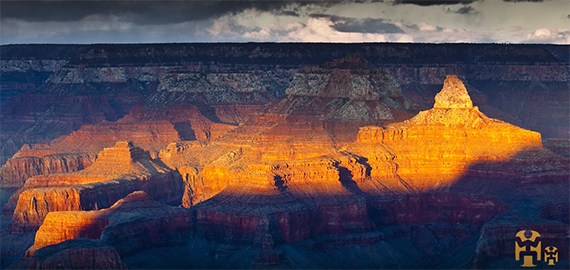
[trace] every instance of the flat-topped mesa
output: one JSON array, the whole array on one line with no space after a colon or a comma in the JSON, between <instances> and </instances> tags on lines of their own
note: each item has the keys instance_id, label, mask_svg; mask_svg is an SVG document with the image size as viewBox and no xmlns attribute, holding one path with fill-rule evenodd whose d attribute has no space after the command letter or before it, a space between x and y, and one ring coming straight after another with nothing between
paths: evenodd
<instances>
[{"instance_id":1,"label":"flat-topped mesa","mask_svg":"<svg viewBox=\"0 0 570 270\"><path fill-rule=\"evenodd\" d=\"M463 108L473 108L473 104L465 86L461 80L455 75L447 75L443 88L435 97L434 109L440 109Z\"/></svg>"},{"instance_id":2,"label":"flat-topped mesa","mask_svg":"<svg viewBox=\"0 0 570 270\"><path fill-rule=\"evenodd\" d=\"M96 161L99 162L111 163L118 162L129 162L139 160L147 160L151 159L150 154L139 147L135 146L132 141L120 141L116 143L114 147L108 148L104 148L103 152L100 152Z\"/></svg>"},{"instance_id":3,"label":"flat-topped mesa","mask_svg":"<svg viewBox=\"0 0 570 270\"><path fill-rule=\"evenodd\" d=\"M78 172L63 174L57 174L37 176L28 180L20 191L13 216L12 232L16 232L36 230L41 224L48 212L76 210L94 210L108 207L131 192L142 189L155 199L169 203L177 203L181 196L180 183L167 166L152 160L147 152L130 142L118 142L115 147L107 148L101 152L95 163L86 169Z\"/></svg>"},{"instance_id":4,"label":"flat-topped mesa","mask_svg":"<svg viewBox=\"0 0 570 270\"><path fill-rule=\"evenodd\" d=\"M28 180L24 186L27 189L31 188L44 187L67 186L91 183L101 182L117 178L125 178L123 177L145 179L153 175L170 172L168 168L154 162L148 152L136 146L131 141L118 141L114 147L106 148L98 154L97 158L93 164L84 170L72 173L62 174L42 175L33 177Z\"/></svg>"}]
</instances>

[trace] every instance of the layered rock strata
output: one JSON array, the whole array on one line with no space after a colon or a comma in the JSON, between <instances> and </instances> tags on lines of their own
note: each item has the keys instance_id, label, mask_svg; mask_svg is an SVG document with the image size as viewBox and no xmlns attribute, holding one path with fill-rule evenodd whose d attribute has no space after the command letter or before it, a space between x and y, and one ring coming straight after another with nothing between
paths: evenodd
<instances>
[{"instance_id":1,"label":"layered rock strata","mask_svg":"<svg viewBox=\"0 0 570 270\"><path fill-rule=\"evenodd\" d=\"M214 123L202 115L197 107L190 105L183 105L157 109L134 108L130 114L115 122L105 122L93 125L85 125L77 131L47 143L42 144L24 145L0 170L0 184L6 187L20 187L31 176L73 172L84 169L92 163L98 153L106 147L111 147L116 141L130 140L144 148L150 151L151 157L156 158L159 151L171 143L186 140L198 140L206 142L221 136L237 126L219 123Z\"/></svg>"},{"instance_id":2,"label":"layered rock strata","mask_svg":"<svg viewBox=\"0 0 570 270\"><path fill-rule=\"evenodd\" d=\"M14 212L12 230L17 231L36 230L42 223L44 218L49 212L78 210L95 210L109 207L121 198L136 190L145 190L154 198L167 202L177 203L180 198L181 183L173 174L171 170L159 162L152 160L147 152L129 142L118 142L115 147L107 148L99 154L95 163L86 169L75 173L40 176L29 179L19 193L18 202Z\"/></svg>"},{"instance_id":3,"label":"layered rock strata","mask_svg":"<svg viewBox=\"0 0 570 270\"><path fill-rule=\"evenodd\" d=\"M210 239L221 239L234 243L249 243L256 235L258 224L267 223L270 230L263 238L278 243L291 243L325 235L341 235L371 232L382 226L407 226L411 224L438 223L438 226L463 224L471 229L456 232L466 237L477 232L478 228L507 210L512 199L499 194L484 194L472 190L489 190L516 183L562 185L569 175L566 160L542 147L540 134L522 129L507 123L487 117L473 106L464 84L455 76L449 76L436 100L436 108L421 112L410 120L381 127L361 127L356 142L334 151L306 147L297 153L296 145L292 142L290 150L273 158L265 158L274 155L272 151L260 151L256 143L269 141L269 132L263 133L250 144L230 145L223 139L218 146L194 145L171 145L161 156L175 163L181 161L175 156L188 151L204 154L209 149L227 154L216 154L202 167L198 166L186 174L187 187L185 197L192 205L205 196L215 196L195 206L198 236ZM479 188L474 187L467 179L477 179ZM235 131L249 128L246 124ZM531 171L528 164L536 164Z\"/></svg>"},{"instance_id":4,"label":"layered rock strata","mask_svg":"<svg viewBox=\"0 0 570 270\"><path fill-rule=\"evenodd\" d=\"M232 185L244 185L253 189L272 190L287 183L290 189L297 184L296 192L308 194L317 194L323 191L346 193L339 181L339 164L343 161L349 165L364 171L361 165L349 162L350 158L338 153L336 149L354 139L359 126L392 122L407 117L412 104L405 98L391 76L379 70L359 56L351 56L325 64L321 67L306 68L295 76L286 92L286 97L267 106L243 124L223 137L212 141L209 145L189 144L172 144L158 155L170 166L178 169L187 183L184 198L184 205L189 206L205 200ZM312 181L315 185L305 185Z\"/></svg>"},{"instance_id":5,"label":"layered rock strata","mask_svg":"<svg viewBox=\"0 0 570 270\"><path fill-rule=\"evenodd\" d=\"M447 74L460 74L488 97L488 104L505 113L491 114L484 105L479 108L488 115L513 123L507 119L518 120L526 128L540 132L546 137L568 138L568 69L567 46L550 45L448 44L198 44L136 44L112 45L97 44L89 45L2 45L3 57L0 64L3 76L1 84L3 92L0 102L3 106L2 114L3 131L0 135L0 165L10 158L23 144L38 143L66 135L83 125L115 120L123 116L139 103L154 106L164 103L191 103L198 106L211 118L227 123L242 123L251 114L250 106L259 106L284 96L289 83L297 71L308 65L315 65L351 54L359 54L393 75L408 97L425 108L431 108L434 96Z\"/></svg>"},{"instance_id":6,"label":"layered rock strata","mask_svg":"<svg viewBox=\"0 0 570 270\"><path fill-rule=\"evenodd\" d=\"M34 245L26 252L27 257L31 257L44 247L60 243L72 239L84 238L91 239L97 239L115 249L123 256L131 254L146 248L180 244L190 237L191 228L193 223L191 212L185 209L169 206L155 201L143 191L136 191L118 201L110 207L102 210L84 211L70 211L50 212L36 234Z\"/></svg>"},{"instance_id":7,"label":"layered rock strata","mask_svg":"<svg viewBox=\"0 0 570 270\"><path fill-rule=\"evenodd\" d=\"M385 178L393 180L382 180L391 189L413 191L446 187L465 175L472 164L479 162L497 162L506 161L526 151L537 149L546 156L552 154L542 146L540 133L525 130L501 121L489 118L474 107L464 86L455 76L448 76L443 89L436 97L436 104L433 109L421 112L416 116L404 122L383 127L364 127L360 129L357 142L345 148L348 152L364 157L371 168L369 175L358 175L357 178L363 179L362 188L367 192L374 192L374 184L368 186L366 178ZM487 170L488 176L500 177L502 172L491 171Z\"/></svg>"}]
</instances>

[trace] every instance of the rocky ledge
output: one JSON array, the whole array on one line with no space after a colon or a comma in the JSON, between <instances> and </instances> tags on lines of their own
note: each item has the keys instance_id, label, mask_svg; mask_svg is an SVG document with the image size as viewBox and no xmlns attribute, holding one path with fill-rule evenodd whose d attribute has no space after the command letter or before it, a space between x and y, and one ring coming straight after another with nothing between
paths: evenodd
<instances>
[{"instance_id":1,"label":"rocky ledge","mask_svg":"<svg viewBox=\"0 0 570 270\"><path fill-rule=\"evenodd\" d=\"M165 202L177 203L181 194L181 182L176 178L171 170L161 163L151 159L149 153L138 147L134 146L132 142L118 142L114 147L106 148L101 152L93 165L84 170L74 173L39 176L30 179L19 192L13 196L17 198L17 205L14 210L12 232L35 230L41 225L48 212L78 210L82 211L102 209L113 205L116 201L137 190L146 190L152 197Z\"/></svg>"}]
</instances>

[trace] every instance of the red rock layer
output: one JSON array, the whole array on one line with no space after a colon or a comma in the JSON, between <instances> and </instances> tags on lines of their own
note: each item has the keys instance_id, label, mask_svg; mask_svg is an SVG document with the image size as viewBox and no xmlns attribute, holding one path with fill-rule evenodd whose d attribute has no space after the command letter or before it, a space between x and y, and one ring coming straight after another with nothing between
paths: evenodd
<instances>
[{"instance_id":1,"label":"red rock layer","mask_svg":"<svg viewBox=\"0 0 570 270\"><path fill-rule=\"evenodd\" d=\"M170 147L159 154L168 165L178 169L187 183L183 205L188 206L207 199L232 185L244 185L252 189L278 189L279 183L286 183L290 189L302 194L331 193L343 194L347 192L338 180L340 160L349 160L345 156L337 152L338 147L355 139L359 126L389 122L405 117L406 112L411 106L410 102L402 96L401 92L390 75L379 70L359 56L350 56L346 58L326 64L321 67L307 68L296 75L287 91L287 97L271 104L252 116L247 122L218 139L212 141L210 145L202 147Z\"/></svg>"},{"instance_id":2,"label":"red rock layer","mask_svg":"<svg viewBox=\"0 0 570 270\"><path fill-rule=\"evenodd\" d=\"M82 171L74 173L43 176L38 176L29 180L22 189L13 216L12 231L18 232L38 229L47 213L56 211L91 210L109 207L119 199L136 190L145 190L153 197L164 201L171 202L179 199L181 186L179 180L173 175L171 170L151 160L149 154L140 148L136 147L130 142L118 142L115 147L107 148L99 154L99 157L93 165Z\"/></svg>"},{"instance_id":3,"label":"red rock layer","mask_svg":"<svg viewBox=\"0 0 570 270\"><path fill-rule=\"evenodd\" d=\"M116 112L111 105L107 96L96 95L92 92L87 95L81 96L67 96L47 94L25 94L21 93L2 106L2 134L0 134L0 164L4 164L23 144L38 143L55 139L60 136L68 134L86 124L92 124L104 121L113 121L117 119Z\"/></svg>"},{"instance_id":4,"label":"red rock layer","mask_svg":"<svg viewBox=\"0 0 570 270\"><path fill-rule=\"evenodd\" d=\"M357 175L356 178L365 179L370 176L373 180L362 181L362 189L368 192L374 192L374 181L384 182L382 178L386 178L388 188L396 190L401 189L410 191L439 188L448 186L464 175L471 164L486 161L498 162L508 160L521 152L533 149L547 150L542 147L540 133L525 130L498 120L488 118L472 105L463 84L454 76L449 76L439 97L445 97L436 102L438 108L420 112L417 116L405 122L384 127L365 127L360 130L357 142L346 148L349 152L366 158L371 168L369 175Z\"/></svg>"},{"instance_id":5,"label":"red rock layer","mask_svg":"<svg viewBox=\"0 0 570 270\"><path fill-rule=\"evenodd\" d=\"M375 226L442 222L452 224L460 223L476 227L480 226L508 208L498 200L485 196L465 196L452 193L430 193L417 195L386 197L391 194L424 192L449 188L463 178L481 176L477 168L479 163L499 164L494 170L482 169L493 178L519 179L523 181L542 181L542 174L553 181L569 175L562 165L560 157L542 148L540 134L487 117L473 106L462 83L454 76L449 76L438 99L438 108L422 112L410 120L385 127L362 127L355 142L338 151L330 148L334 143L316 127L308 125L304 132L295 133L284 128L278 130L280 117L264 117L269 122L275 120L274 125L254 126L245 124L234 132L262 130L257 137L248 141L242 140L232 145L229 139L221 140L216 148L209 146L187 147L173 145L161 155L184 166L180 159L185 156L198 164L208 164L184 170L187 184L185 206L195 205L200 232L206 237L241 242L251 240L258 225L268 219L272 241L293 242L324 234L343 234L355 231L369 231ZM539 160L545 163L538 174L524 169L529 162L536 164ZM207 159L196 158L209 149L220 151ZM499 165L508 160L515 165Z\"/></svg>"},{"instance_id":6,"label":"red rock layer","mask_svg":"<svg viewBox=\"0 0 570 270\"><path fill-rule=\"evenodd\" d=\"M188 237L192 223L191 212L185 209L168 206L155 201L143 191L138 191L130 194L107 209L91 211L70 211L52 212L48 214L44 222L36 234L34 245L25 253L30 258L41 248L68 240L80 238L99 239L106 244L112 246L122 255L127 255L146 248L178 244L184 241Z\"/></svg>"},{"instance_id":7,"label":"red rock layer","mask_svg":"<svg viewBox=\"0 0 570 270\"><path fill-rule=\"evenodd\" d=\"M24 157L15 157L8 160L5 165L0 168L0 184L5 187L8 186L21 187L25 182L29 178L40 175L64 173L78 171L84 169L92 164L95 157L87 154L53 154L43 155L40 157L20 155Z\"/></svg>"},{"instance_id":8,"label":"red rock layer","mask_svg":"<svg viewBox=\"0 0 570 270\"><path fill-rule=\"evenodd\" d=\"M96 154L105 147L110 147L118 141L130 140L147 150L155 152L163 148L172 142L181 141L178 133L170 122L166 121L134 122L120 121L115 122L107 122L94 125L84 125L80 130L76 131L65 137L60 141L52 144L48 147L51 149L68 152L80 152L92 154Z\"/></svg>"},{"instance_id":9,"label":"red rock layer","mask_svg":"<svg viewBox=\"0 0 570 270\"><path fill-rule=\"evenodd\" d=\"M480 195L472 196L443 192L370 198L366 199L365 194L349 196L333 195L329 196L309 197L287 192L257 193L233 187L227 189L210 199L195 206L197 230L197 235L211 239L221 239L234 243L250 243L259 230L258 225L267 221L269 228L269 234L275 243L291 243L324 235L342 235L369 232L385 226L433 223L459 225L480 226L508 208L497 199Z\"/></svg>"},{"instance_id":10,"label":"red rock layer","mask_svg":"<svg viewBox=\"0 0 570 270\"><path fill-rule=\"evenodd\" d=\"M178 105L165 108L158 108L146 109L137 107L128 115L116 122L105 122L94 125L86 125L69 135L44 144L26 145L8 161L6 165L0 168L0 180L3 185L19 186L31 176L73 172L86 168L91 163L94 156L105 147L111 147L116 141L130 140L148 150L153 158L158 157L158 152L169 144L183 140L195 140L208 141L220 137L237 126L219 123L214 123L202 115L199 109L192 105ZM54 154L70 153L66 155L56 155ZM87 162L90 158L91 162Z\"/></svg>"}]
</instances>

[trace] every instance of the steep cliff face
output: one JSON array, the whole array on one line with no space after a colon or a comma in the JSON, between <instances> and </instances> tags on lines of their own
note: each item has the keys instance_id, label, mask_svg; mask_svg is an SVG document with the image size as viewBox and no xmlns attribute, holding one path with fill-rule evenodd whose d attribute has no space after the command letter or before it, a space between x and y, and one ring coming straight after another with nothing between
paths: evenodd
<instances>
[{"instance_id":1,"label":"steep cliff face","mask_svg":"<svg viewBox=\"0 0 570 270\"><path fill-rule=\"evenodd\" d=\"M84 96L96 90L108 96L100 112L87 109L89 116L78 130L47 143L36 143L22 148L10 136L1 147L20 150L0 171L3 186L23 185L2 212L12 213L12 233L39 230L27 260L42 267L70 259L62 265L98 265L100 256L129 256L152 247L178 245L189 239L209 253L200 254L219 268L217 261L227 257L227 265L237 267L236 260L254 262L244 267L277 266L310 268L359 265L382 268L411 267L443 267L490 266L511 252L507 246L515 222L538 227L562 247L568 222L567 210L569 161L541 146L541 134L513 126L514 122L552 128L547 137L561 130L565 95L555 94L561 102L539 111L554 100L551 95L564 89L567 64L539 45L525 48L524 53L508 51L502 56L491 53L501 46L434 47L415 45L352 45L311 54L322 45L284 45L280 53L269 53L276 45L264 46L221 44L209 47L169 45L140 45L124 51L120 46L86 46L52 69L38 69L35 63L1 62L9 72L44 72L45 86L25 95ZM140 189L156 200L178 204L190 209L166 207L134 195L125 201L116 201ZM31 91L32 84L14 90L12 95L1 102L17 109L18 90ZM518 207L531 209L524 222L510 218L511 210ZM364 56L372 62L354 55L315 67L303 67L312 61L324 62L353 52ZM94 261L83 262L74 243L84 243ZM520 120L521 111L502 102L511 98L531 116ZM58 102L48 96L46 106L28 114L41 115L41 110ZM142 53L161 56L145 62L141 59ZM56 251L47 257L38 256L52 247ZM11 125L14 131L20 120L17 113ZM132 140L149 152L134 146L121 140ZM450 76L443 82L450 69L463 76ZM120 260L112 259L109 263L122 268ZM80 108L71 108L69 114L82 113ZM413 116L418 108L431 108ZM488 116L514 120L502 122ZM561 153L556 143L549 146ZM556 119L547 123L536 119ZM467 78L466 86L458 78Z\"/></svg>"},{"instance_id":2,"label":"steep cliff face","mask_svg":"<svg viewBox=\"0 0 570 270\"><path fill-rule=\"evenodd\" d=\"M473 106L464 84L456 76L449 76L442 91L437 95L435 109L421 112L415 117L402 123L392 124L386 127L364 127L360 129L357 142L350 144L336 152L315 148L292 156L295 146L291 145L292 150L271 159L265 158L271 151L254 154L259 149L255 142L251 148L223 155L202 170L189 172L187 181L191 195L184 196L193 203L203 197L202 190L207 190L208 194L220 193L196 206L198 224L202 225L205 237L232 239L238 242L250 240L255 231L255 225L267 218L271 228L283 233L270 235L273 241L297 241L322 234L349 233L351 229L368 231L375 226L364 222L375 221L376 226L439 222L458 222L478 227L509 208L500 200L485 195L463 197L445 192L415 197L384 197L388 195L446 190L451 187L463 186L462 179L472 177L516 180L531 183L546 179L561 184L568 175L566 163L562 158L542 147L540 135L486 116ZM536 164L544 161L545 166L535 166L533 171L527 170L528 162ZM375 203L363 199L371 196L379 198ZM381 217L371 217L366 213L382 213ZM497 164L491 169L482 163ZM205 151L187 147L194 152ZM168 154L174 154L174 145ZM246 157L249 163L242 163ZM280 206L272 207L278 201Z\"/></svg>"},{"instance_id":3,"label":"steep cliff face","mask_svg":"<svg viewBox=\"0 0 570 270\"><path fill-rule=\"evenodd\" d=\"M433 107L433 98L447 74L458 74L489 98L488 104L502 112L496 115L480 104L481 110L487 114L541 133L546 137L568 137L568 124L564 116L568 114L568 60L565 56L566 46L542 45L451 44L444 45L414 44L165 44L161 45L14 45L2 46L3 57L0 64L3 75L1 96L3 129L0 139L0 160L2 164L25 143L37 143L54 139L78 129L81 125L115 120L125 115L137 104L156 106L162 104L195 104L211 120L235 124L242 123L253 113L252 106L257 107L285 96L285 91L297 71L309 65L316 65L352 54L361 55L377 66L393 75L407 97L425 109Z\"/></svg>"},{"instance_id":4,"label":"steep cliff face","mask_svg":"<svg viewBox=\"0 0 570 270\"><path fill-rule=\"evenodd\" d=\"M52 151L45 151L47 155L33 156L27 156L23 152L27 151L21 149L19 153L22 155L21 157L17 155L13 158L8 160L6 164L0 168L0 182L3 187L21 187L27 179L35 176L53 174L64 173L78 171L84 169L92 164L95 159L93 155L83 154L48 154Z\"/></svg>"},{"instance_id":5,"label":"steep cliff face","mask_svg":"<svg viewBox=\"0 0 570 270\"><path fill-rule=\"evenodd\" d=\"M445 187L454 183L459 177L463 177L471 164L482 161L499 162L507 160L522 152L535 148L548 156L550 152L542 147L540 134L522 129L504 122L489 118L474 107L464 86L455 76L448 76L443 89L436 97L436 102L433 109L421 112L411 119L399 124L395 124L384 127L365 127L360 130L357 143L346 148L349 152L366 158L371 168L369 175L360 175L361 179L388 177L388 186L398 190L421 190ZM368 180L363 180L364 191L373 192L375 186L370 186ZM488 177L502 177L501 173L488 170Z\"/></svg>"},{"instance_id":6,"label":"steep cliff face","mask_svg":"<svg viewBox=\"0 0 570 270\"><path fill-rule=\"evenodd\" d=\"M170 146L159 155L168 165L178 169L187 183L184 199L185 206L189 206L209 198L232 185L245 185L255 189L276 188L276 182L287 182L290 188L298 184L297 193L313 193L319 190L337 190L343 194L343 188L338 180L340 160L348 159L335 151L337 147L355 139L358 126L391 122L405 117L412 104L402 96L401 92L390 75L380 71L361 57L351 56L344 59L325 64L321 67L308 68L297 74L286 92L288 97L268 105L245 123L205 146L183 144ZM314 181L323 185L314 188L310 185L305 185L306 181Z\"/></svg>"},{"instance_id":7,"label":"steep cliff face","mask_svg":"<svg viewBox=\"0 0 570 270\"><path fill-rule=\"evenodd\" d=\"M91 239L98 239L117 250L122 256L129 255L146 248L180 244L188 238L193 223L191 212L185 209L169 206L155 201L143 191L136 191L121 199L110 207L102 210L86 211L62 211L49 213L36 234L34 245L26 253L26 257L32 257L42 248L72 239L84 238Z\"/></svg>"},{"instance_id":8,"label":"steep cliff face","mask_svg":"<svg viewBox=\"0 0 570 270\"><path fill-rule=\"evenodd\" d=\"M42 223L46 215L50 212L80 210L90 210L106 208L135 190L144 190L154 198L171 203L176 203L180 200L181 194L180 180L166 166L151 159L148 153L129 142L118 142L115 147L107 148L99 154L95 163L86 169L75 173L59 174L44 176L38 176L28 180L20 192L17 205L14 211L12 229L13 233L37 229Z\"/></svg>"}]
</instances>

